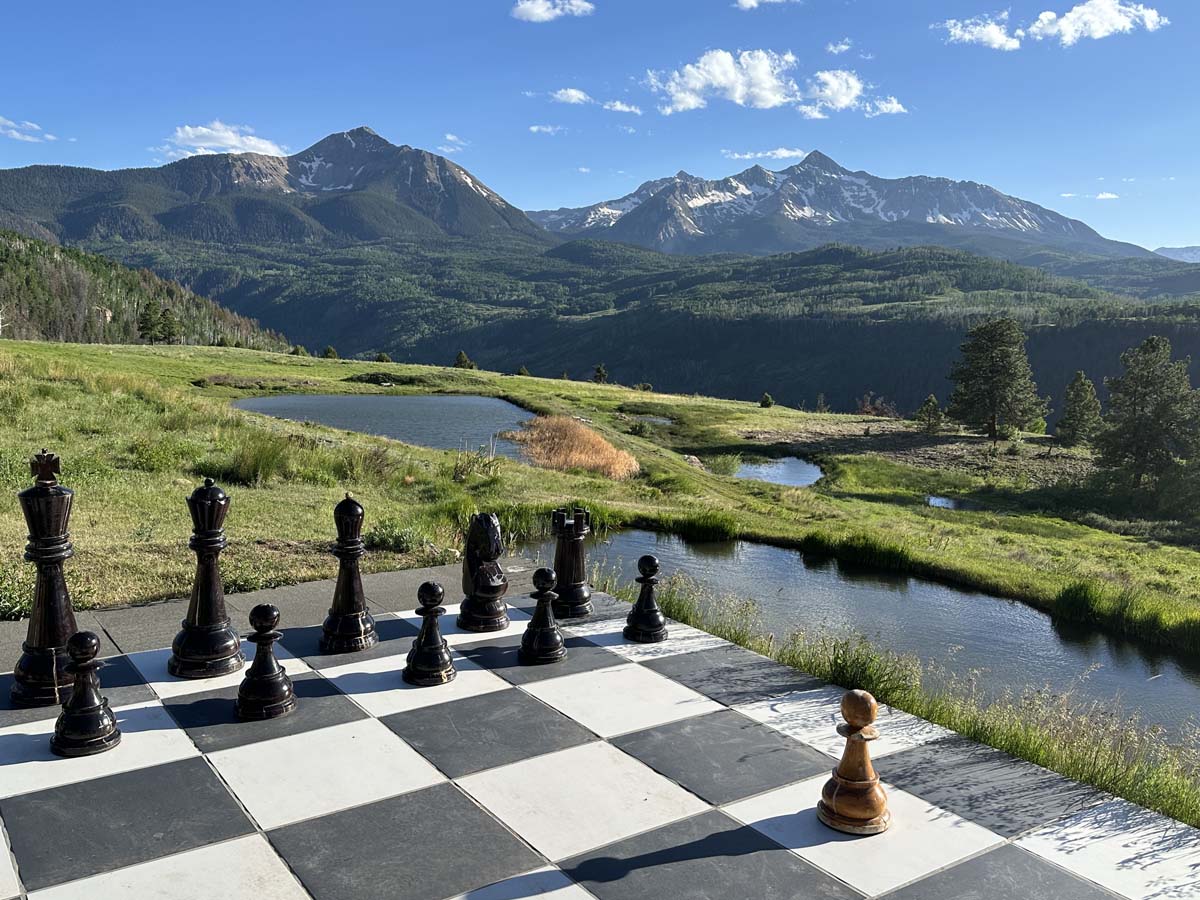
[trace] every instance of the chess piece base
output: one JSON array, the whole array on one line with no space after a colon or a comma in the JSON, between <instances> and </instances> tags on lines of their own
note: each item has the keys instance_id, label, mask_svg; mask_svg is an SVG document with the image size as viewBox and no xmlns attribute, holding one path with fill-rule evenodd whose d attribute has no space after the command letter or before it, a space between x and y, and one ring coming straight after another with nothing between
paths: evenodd
<instances>
[{"instance_id":1,"label":"chess piece base","mask_svg":"<svg viewBox=\"0 0 1200 900\"><path fill-rule=\"evenodd\" d=\"M573 602L564 602L561 594L557 601L553 604L552 608L556 619L574 619L586 617L594 612L594 606L589 598Z\"/></svg>"},{"instance_id":2,"label":"chess piece base","mask_svg":"<svg viewBox=\"0 0 1200 900\"><path fill-rule=\"evenodd\" d=\"M229 622L214 626L190 626L186 624L173 641L172 654L167 666L170 676L188 679L198 679L224 676L241 670L245 662L241 649L241 638Z\"/></svg>"},{"instance_id":3,"label":"chess piece base","mask_svg":"<svg viewBox=\"0 0 1200 900\"><path fill-rule=\"evenodd\" d=\"M402 677L405 682L412 685L422 687L428 687L446 684L454 680L457 674L455 670L426 672L415 672L411 667L407 666L402 671Z\"/></svg>"},{"instance_id":4,"label":"chess piece base","mask_svg":"<svg viewBox=\"0 0 1200 900\"><path fill-rule=\"evenodd\" d=\"M522 646L518 651L518 662L522 665L541 665L559 663L567 657L567 650L565 646L560 646L555 650L548 653L542 652L528 651Z\"/></svg>"},{"instance_id":5,"label":"chess piece base","mask_svg":"<svg viewBox=\"0 0 1200 900\"><path fill-rule=\"evenodd\" d=\"M462 602L456 622L458 629L475 633L484 633L504 630L510 623L506 603L502 600L482 602L467 598Z\"/></svg>"},{"instance_id":6,"label":"chess piece base","mask_svg":"<svg viewBox=\"0 0 1200 900\"><path fill-rule=\"evenodd\" d=\"M114 724L111 731L100 736L84 740L78 740L62 737L57 733L51 738L50 745L51 751L55 754L62 757L83 757L97 754L115 748L121 741L121 733Z\"/></svg>"},{"instance_id":7,"label":"chess piece base","mask_svg":"<svg viewBox=\"0 0 1200 900\"><path fill-rule=\"evenodd\" d=\"M373 617L365 612L361 614L342 616L329 615L324 624L322 637L319 642L320 652L327 654L337 654L361 651L376 646L379 640Z\"/></svg>"},{"instance_id":8,"label":"chess piece base","mask_svg":"<svg viewBox=\"0 0 1200 900\"><path fill-rule=\"evenodd\" d=\"M890 810L886 811L880 816L867 820L853 820L840 816L826 805L823 800L818 802L817 811L817 817L826 826L843 833L858 835L872 835L881 833L887 830L890 826L892 818Z\"/></svg>"},{"instance_id":9,"label":"chess piece base","mask_svg":"<svg viewBox=\"0 0 1200 900\"><path fill-rule=\"evenodd\" d=\"M253 701L248 702L239 697L236 706L236 712L239 719L250 721L260 721L278 718L291 713L297 708L297 700L292 692L287 697L280 701L261 703Z\"/></svg>"},{"instance_id":10,"label":"chess piece base","mask_svg":"<svg viewBox=\"0 0 1200 900\"><path fill-rule=\"evenodd\" d=\"M25 708L60 705L70 696L74 681L73 675L65 671L70 659L65 648L43 648L31 649L23 644L23 653L18 661L13 675L14 679L10 691L11 702L14 706Z\"/></svg>"},{"instance_id":11,"label":"chess piece base","mask_svg":"<svg viewBox=\"0 0 1200 900\"><path fill-rule=\"evenodd\" d=\"M668 635L668 629L665 627L648 629L632 624L627 624L623 630L623 634L625 638L631 641L639 643L655 643L664 641Z\"/></svg>"}]
</instances>

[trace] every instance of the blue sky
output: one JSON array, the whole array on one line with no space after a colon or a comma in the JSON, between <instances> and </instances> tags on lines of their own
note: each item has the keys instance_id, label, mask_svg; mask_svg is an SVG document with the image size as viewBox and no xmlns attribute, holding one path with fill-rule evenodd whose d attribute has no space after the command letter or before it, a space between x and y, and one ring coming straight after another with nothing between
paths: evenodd
<instances>
[{"instance_id":1,"label":"blue sky","mask_svg":"<svg viewBox=\"0 0 1200 900\"><path fill-rule=\"evenodd\" d=\"M391 3L155 3L151 2L7 4L0 58L0 168L46 162L107 168L152 165L201 149L302 149L329 133L367 124L392 141L445 152L522 208L574 206L622 195L644 180L684 170L711 178L730 174L757 162L780 169L800 158L732 158L736 155L821 150L847 167L890 177L924 173L980 181L1082 219L1106 235L1148 246L1200 244L1199 2L1195 0L1013 0L802 0L401 0Z\"/></svg>"}]
</instances>

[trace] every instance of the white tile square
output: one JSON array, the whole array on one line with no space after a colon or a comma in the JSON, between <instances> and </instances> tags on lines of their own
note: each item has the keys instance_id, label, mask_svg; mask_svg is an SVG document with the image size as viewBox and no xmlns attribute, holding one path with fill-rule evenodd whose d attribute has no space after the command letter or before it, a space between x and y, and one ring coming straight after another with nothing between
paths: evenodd
<instances>
[{"instance_id":1,"label":"white tile square","mask_svg":"<svg viewBox=\"0 0 1200 900\"><path fill-rule=\"evenodd\" d=\"M522 689L606 738L724 709L721 705L676 682L640 665L626 664L545 680L522 686Z\"/></svg>"},{"instance_id":2,"label":"white tile square","mask_svg":"<svg viewBox=\"0 0 1200 900\"><path fill-rule=\"evenodd\" d=\"M211 763L264 830L270 829L429 786L446 780L433 766L378 720L369 718L208 754Z\"/></svg>"},{"instance_id":3,"label":"white tile square","mask_svg":"<svg viewBox=\"0 0 1200 900\"><path fill-rule=\"evenodd\" d=\"M59 757L50 751L50 739L54 732L55 720L45 720L0 728L0 797L8 797L161 764L199 755L199 752L184 730L179 727L157 700L112 709L123 737L115 748L93 756L69 758Z\"/></svg>"},{"instance_id":4,"label":"white tile square","mask_svg":"<svg viewBox=\"0 0 1200 900\"><path fill-rule=\"evenodd\" d=\"M735 705L735 709L747 716L811 746L839 760L845 748L845 739L837 733L837 726L844 721L840 711L840 704L845 691L839 688L819 688L810 690L790 692L781 696ZM881 704L875 724L880 737L869 744L873 760L953 734L949 730L897 709Z\"/></svg>"},{"instance_id":5,"label":"white tile square","mask_svg":"<svg viewBox=\"0 0 1200 900\"><path fill-rule=\"evenodd\" d=\"M0 839L0 898L15 898L21 893L13 866L11 852L1 837Z\"/></svg>"},{"instance_id":6,"label":"white tile square","mask_svg":"<svg viewBox=\"0 0 1200 900\"><path fill-rule=\"evenodd\" d=\"M526 898L546 898L546 900L594 900L594 896L574 882L558 869L547 867L523 874L465 894L460 895L450 900L526 900Z\"/></svg>"},{"instance_id":7,"label":"white tile square","mask_svg":"<svg viewBox=\"0 0 1200 900\"><path fill-rule=\"evenodd\" d=\"M595 742L457 779L457 784L536 849L554 861L708 810L708 804L606 742Z\"/></svg>"},{"instance_id":8,"label":"white tile square","mask_svg":"<svg viewBox=\"0 0 1200 900\"><path fill-rule=\"evenodd\" d=\"M377 717L511 688L505 680L454 653L455 679L447 684L430 687L416 687L405 682L401 675L406 656L402 655L355 661L344 665L322 670L322 674L369 713Z\"/></svg>"},{"instance_id":9,"label":"white tile square","mask_svg":"<svg viewBox=\"0 0 1200 900\"><path fill-rule=\"evenodd\" d=\"M1200 897L1200 831L1120 799L1113 799L1045 826L1018 840L1018 845L1057 865L1134 900L1179 900Z\"/></svg>"},{"instance_id":10,"label":"white tile square","mask_svg":"<svg viewBox=\"0 0 1200 900\"><path fill-rule=\"evenodd\" d=\"M572 635L583 637L592 642L612 650L627 659L640 662L680 654L729 646L729 642L701 630L682 624L668 623L668 638L661 642L646 644L629 641L623 636L624 620L603 620L564 626L564 631Z\"/></svg>"},{"instance_id":11,"label":"white tile square","mask_svg":"<svg viewBox=\"0 0 1200 900\"><path fill-rule=\"evenodd\" d=\"M29 894L30 900L143 900L168 897L172 900L211 900L215 897L267 900L309 900L309 895L263 836L254 834L56 886Z\"/></svg>"},{"instance_id":12,"label":"white tile square","mask_svg":"<svg viewBox=\"0 0 1200 900\"><path fill-rule=\"evenodd\" d=\"M161 649L130 654L128 657L160 699L169 699L181 696L240 685L250 661L254 655L257 646L247 640L242 642L242 651L248 663L240 670L225 676L205 679L188 679L176 678L168 673L167 665L171 655L171 649ZM292 677L313 671L308 665L293 656L280 644L276 642L275 653L287 673Z\"/></svg>"},{"instance_id":13,"label":"white tile square","mask_svg":"<svg viewBox=\"0 0 1200 900\"><path fill-rule=\"evenodd\" d=\"M508 610L510 622L505 629L482 633L465 631L459 628L456 623L460 608L461 602L442 604L446 612L440 617L439 626L443 637L449 646L454 647L482 641L488 641L514 634L519 635L523 633L532 615L509 605ZM419 630L422 618L413 608L397 612L396 614Z\"/></svg>"},{"instance_id":14,"label":"white tile square","mask_svg":"<svg viewBox=\"0 0 1200 900\"><path fill-rule=\"evenodd\" d=\"M816 818L816 806L828 776L823 775L725 806L723 810L736 819L751 826L823 870L872 897L886 893L1003 842L999 835L885 784L893 820L887 832L871 836L851 836L832 830Z\"/></svg>"}]
</instances>

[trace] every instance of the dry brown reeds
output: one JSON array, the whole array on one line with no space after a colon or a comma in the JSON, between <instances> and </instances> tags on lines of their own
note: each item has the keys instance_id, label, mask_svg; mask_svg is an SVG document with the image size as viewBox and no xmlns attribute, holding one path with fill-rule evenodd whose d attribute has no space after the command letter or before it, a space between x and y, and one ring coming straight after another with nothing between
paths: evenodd
<instances>
[{"instance_id":1,"label":"dry brown reeds","mask_svg":"<svg viewBox=\"0 0 1200 900\"><path fill-rule=\"evenodd\" d=\"M561 470L581 469L604 475L614 480L624 480L638 474L640 467L635 457L627 451L618 449L599 434L582 423L568 416L557 415L535 417L511 437L520 442L524 456L535 465Z\"/></svg>"}]
</instances>

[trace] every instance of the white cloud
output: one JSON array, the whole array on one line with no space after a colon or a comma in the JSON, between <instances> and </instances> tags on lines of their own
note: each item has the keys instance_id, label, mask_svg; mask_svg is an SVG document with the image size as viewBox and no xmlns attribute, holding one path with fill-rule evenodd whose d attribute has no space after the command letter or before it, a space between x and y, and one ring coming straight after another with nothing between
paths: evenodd
<instances>
[{"instance_id":1,"label":"white cloud","mask_svg":"<svg viewBox=\"0 0 1200 900\"><path fill-rule=\"evenodd\" d=\"M709 50L695 62L668 73L648 72L648 83L652 90L666 95L668 101L658 108L666 114L704 108L710 95L720 97L740 105L760 109L774 108L789 102L798 95L797 85L784 74L796 66L796 57L789 52L781 54L768 50L741 51L736 55L726 50Z\"/></svg>"},{"instance_id":2,"label":"white cloud","mask_svg":"<svg viewBox=\"0 0 1200 900\"><path fill-rule=\"evenodd\" d=\"M797 107L806 118L818 119L827 117L826 110L838 111L857 107L865 88L864 84L855 72L844 70L828 70L816 72L810 80L803 97L811 102Z\"/></svg>"},{"instance_id":3,"label":"white cloud","mask_svg":"<svg viewBox=\"0 0 1200 900\"><path fill-rule=\"evenodd\" d=\"M1095 197L1096 200L1114 200L1119 199L1119 195L1109 192L1100 192Z\"/></svg>"},{"instance_id":4,"label":"white cloud","mask_svg":"<svg viewBox=\"0 0 1200 900\"><path fill-rule=\"evenodd\" d=\"M551 98L554 102L570 104L574 105L587 104L595 102L592 97L582 90L575 88L562 88L551 93Z\"/></svg>"},{"instance_id":5,"label":"white cloud","mask_svg":"<svg viewBox=\"0 0 1200 900\"><path fill-rule=\"evenodd\" d=\"M581 166L576 169L581 174L590 174L592 170L590 167Z\"/></svg>"},{"instance_id":6,"label":"white cloud","mask_svg":"<svg viewBox=\"0 0 1200 900\"><path fill-rule=\"evenodd\" d=\"M541 23L552 21L564 16L584 16L591 15L596 7L588 0L517 0L511 11L511 16L522 21Z\"/></svg>"},{"instance_id":7,"label":"white cloud","mask_svg":"<svg viewBox=\"0 0 1200 900\"><path fill-rule=\"evenodd\" d=\"M1070 199L1075 198L1079 195L1075 194L1077 193L1065 192L1058 195L1062 198Z\"/></svg>"},{"instance_id":8,"label":"white cloud","mask_svg":"<svg viewBox=\"0 0 1200 900\"><path fill-rule=\"evenodd\" d=\"M617 128L624 133L632 135L637 133L637 129L631 126L625 125L618 125Z\"/></svg>"},{"instance_id":9,"label":"white cloud","mask_svg":"<svg viewBox=\"0 0 1200 900\"><path fill-rule=\"evenodd\" d=\"M453 133L446 133L444 136L445 144L439 145L437 148L439 152L445 155L450 155L459 152L469 146L470 142L465 140Z\"/></svg>"},{"instance_id":10,"label":"white cloud","mask_svg":"<svg viewBox=\"0 0 1200 900\"><path fill-rule=\"evenodd\" d=\"M726 159L739 160L767 159L776 160L807 157L809 151L796 148L780 147L772 150L739 152L724 149L720 152Z\"/></svg>"},{"instance_id":11,"label":"white cloud","mask_svg":"<svg viewBox=\"0 0 1200 900\"><path fill-rule=\"evenodd\" d=\"M872 118L883 115L906 114L908 111L896 97L891 96L872 99L864 104L864 113L867 118Z\"/></svg>"},{"instance_id":12,"label":"white cloud","mask_svg":"<svg viewBox=\"0 0 1200 900\"><path fill-rule=\"evenodd\" d=\"M274 156L286 156L286 148L270 140L256 136L252 127L244 125L231 125L218 120L214 120L206 125L179 125L163 146L148 149L169 158L176 159L197 155L219 153L256 153Z\"/></svg>"},{"instance_id":13,"label":"white cloud","mask_svg":"<svg viewBox=\"0 0 1200 900\"><path fill-rule=\"evenodd\" d=\"M638 116L642 115L642 109L636 105L617 100L604 102L603 108L609 111L625 113L630 113Z\"/></svg>"},{"instance_id":14,"label":"white cloud","mask_svg":"<svg viewBox=\"0 0 1200 900\"><path fill-rule=\"evenodd\" d=\"M946 29L948 43L979 44L993 49L1005 51L1019 50L1024 32L1019 29L1012 35L1008 30L1008 10L992 16L983 15L964 20L948 19L930 27Z\"/></svg>"},{"instance_id":15,"label":"white cloud","mask_svg":"<svg viewBox=\"0 0 1200 900\"><path fill-rule=\"evenodd\" d=\"M847 37L839 41L835 42L831 42L826 45L826 52L835 55L839 55L846 52L851 49L853 43L851 39Z\"/></svg>"},{"instance_id":16,"label":"white cloud","mask_svg":"<svg viewBox=\"0 0 1200 900\"><path fill-rule=\"evenodd\" d=\"M752 10L768 4L776 4L788 2L802 2L802 0L736 0L735 6L742 10Z\"/></svg>"},{"instance_id":17,"label":"white cloud","mask_svg":"<svg viewBox=\"0 0 1200 900\"><path fill-rule=\"evenodd\" d=\"M47 141L53 142L58 140L58 137L56 135L49 133L45 133L43 138Z\"/></svg>"},{"instance_id":18,"label":"white cloud","mask_svg":"<svg viewBox=\"0 0 1200 900\"><path fill-rule=\"evenodd\" d=\"M1061 15L1048 11L1042 12L1028 30L1029 35L1037 40L1057 38L1062 46L1071 46L1083 38L1100 39L1119 33L1128 33L1140 26L1151 32L1155 31L1169 24L1169 20L1156 10L1141 3L1133 3L1122 0L1086 0Z\"/></svg>"},{"instance_id":19,"label":"white cloud","mask_svg":"<svg viewBox=\"0 0 1200 900\"><path fill-rule=\"evenodd\" d=\"M529 126L529 132L536 134L541 134L556 135L564 130L563 126L534 124Z\"/></svg>"},{"instance_id":20,"label":"white cloud","mask_svg":"<svg viewBox=\"0 0 1200 900\"><path fill-rule=\"evenodd\" d=\"M28 143L38 143L57 140L56 136L44 133L38 124L28 121L14 121L0 115L0 137L6 137L13 140Z\"/></svg>"}]
</instances>

